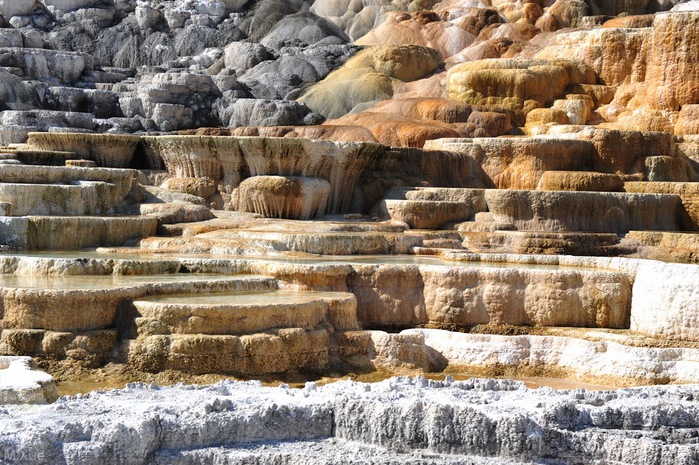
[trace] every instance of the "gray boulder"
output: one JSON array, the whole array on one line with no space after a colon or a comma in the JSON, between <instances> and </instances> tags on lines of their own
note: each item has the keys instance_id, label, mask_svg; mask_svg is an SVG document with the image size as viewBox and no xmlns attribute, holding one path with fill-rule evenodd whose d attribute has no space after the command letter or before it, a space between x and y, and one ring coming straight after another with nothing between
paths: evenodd
<instances>
[{"instance_id":1,"label":"gray boulder","mask_svg":"<svg viewBox=\"0 0 699 465\"><path fill-rule=\"evenodd\" d=\"M20 77L14 75L4 70L0 69L0 110L27 110L39 108L39 99L32 85L23 81Z\"/></svg>"},{"instance_id":2,"label":"gray boulder","mask_svg":"<svg viewBox=\"0 0 699 465\"><path fill-rule=\"evenodd\" d=\"M279 21L276 25L259 43L271 48L278 49L284 46L306 46L317 43L329 37L335 37L342 43L346 43L351 40L342 30L333 23L310 12L304 12L288 16Z\"/></svg>"},{"instance_id":3,"label":"gray boulder","mask_svg":"<svg viewBox=\"0 0 699 465\"><path fill-rule=\"evenodd\" d=\"M248 99L239 99L224 108L219 108L219 119L229 127L260 126L273 126L296 125L318 124L323 121L323 117L313 112L303 104L295 101Z\"/></svg>"},{"instance_id":4,"label":"gray boulder","mask_svg":"<svg viewBox=\"0 0 699 465\"><path fill-rule=\"evenodd\" d=\"M225 67L231 69L235 70L236 74L240 76L250 69L263 62L274 59L274 55L263 45L255 43L245 42L233 42L226 46L224 59Z\"/></svg>"}]
</instances>

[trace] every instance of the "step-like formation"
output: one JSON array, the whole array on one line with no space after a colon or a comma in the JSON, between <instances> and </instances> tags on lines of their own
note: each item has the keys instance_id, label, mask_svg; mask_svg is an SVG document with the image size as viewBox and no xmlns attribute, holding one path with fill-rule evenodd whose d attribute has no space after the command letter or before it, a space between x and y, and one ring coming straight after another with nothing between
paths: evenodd
<instances>
[{"instance_id":1,"label":"step-like formation","mask_svg":"<svg viewBox=\"0 0 699 465\"><path fill-rule=\"evenodd\" d=\"M175 369L192 373L222 372L246 376L302 370L319 372L327 368L331 355L331 335L336 332L357 329L356 300L354 294L334 292L299 292L275 290L243 293L210 293L203 295L182 295L134 300L134 306L139 316L135 320L138 338L128 344L128 361L143 370L158 372L165 369Z\"/></svg>"},{"instance_id":2,"label":"step-like formation","mask_svg":"<svg viewBox=\"0 0 699 465\"><path fill-rule=\"evenodd\" d=\"M388 192L379 206L378 213L396 220L406 222L411 228L420 229L438 229L449 224L472 220L476 213L486 211L487 207L484 196L484 189L431 188L395 188Z\"/></svg>"},{"instance_id":3,"label":"step-like formation","mask_svg":"<svg viewBox=\"0 0 699 465\"><path fill-rule=\"evenodd\" d=\"M195 292L247 292L256 290L276 288L276 281L270 278L250 276L237 277L177 274L169 275L116 276L112 275L24 276L4 275L1 281L0 294L3 302L2 329L0 336L0 353L44 356L61 359L66 357L96 363L102 363L110 358L118 348L119 340L130 333L131 302L142 297ZM84 312L75 309L90 309Z\"/></svg>"},{"instance_id":4,"label":"step-like formation","mask_svg":"<svg viewBox=\"0 0 699 465\"><path fill-rule=\"evenodd\" d=\"M79 249L109 244L117 246L142 237L155 235L158 224L157 219L149 217L128 216L128 197L134 185L134 170L72 166L47 166L15 164L0 166L0 205L2 209L0 219L0 248L15 250ZM77 165L79 160L66 160Z\"/></svg>"},{"instance_id":5,"label":"step-like formation","mask_svg":"<svg viewBox=\"0 0 699 465\"><path fill-rule=\"evenodd\" d=\"M118 168L127 168L131 167L137 145L140 141L140 137L126 134L94 134L78 132L74 133L68 132L57 133L37 132L28 133L27 146L39 150L64 151L73 152L81 159L93 160L99 167Z\"/></svg>"},{"instance_id":6,"label":"step-like formation","mask_svg":"<svg viewBox=\"0 0 699 465\"><path fill-rule=\"evenodd\" d=\"M133 170L40 166L10 165L0 167L0 201L9 203L11 207L5 216L53 215L58 216L98 215L116 212L131 190L133 181Z\"/></svg>"},{"instance_id":7,"label":"step-like formation","mask_svg":"<svg viewBox=\"0 0 699 465\"><path fill-rule=\"evenodd\" d=\"M697 380L695 344L699 341L696 266L623 259L619 255L699 263L699 65L694 51L699 40L697 1L390 1L386 0L190 1L0 0L0 249L72 249L96 246L132 246L109 258L89 258L86 252L69 260L1 257L0 352L100 363L116 361L150 371L221 372L255 376L289 371L368 370L407 371L456 369L533 370L589 377L595 372L614 375L615 356L629 362L618 371L623 383ZM54 279L29 289L11 276L88 275L82 288L51 289ZM543 332L518 338L422 332L372 334L364 329L402 330L417 326L511 334ZM409 258L321 257L320 255L437 254L456 262ZM201 277L203 273L266 274L274 278ZM104 284L110 274L134 274L133 283ZM67 445L66 452L82 455L81 446ZM601 255L615 258L557 256L553 254ZM193 272L155 278L147 273ZM546 254L542 257L500 255L496 253ZM616 339L620 346L591 338Z\"/></svg>"}]
</instances>

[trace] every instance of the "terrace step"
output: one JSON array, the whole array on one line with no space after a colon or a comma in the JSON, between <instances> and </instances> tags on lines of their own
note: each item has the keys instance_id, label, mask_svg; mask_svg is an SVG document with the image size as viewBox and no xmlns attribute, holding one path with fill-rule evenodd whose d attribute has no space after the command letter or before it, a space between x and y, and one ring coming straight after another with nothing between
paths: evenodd
<instances>
[{"instance_id":1,"label":"terrace step","mask_svg":"<svg viewBox=\"0 0 699 465\"><path fill-rule=\"evenodd\" d=\"M276 278L253 275L212 275L168 273L151 275L32 275L0 275L0 300L3 310L0 321L0 354L46 356L58 359L66 358L97 357L105 360L113 351L118 338L117 333L129 334L132 329L126 324L117 322L117 315L127 307L130 302L150 296L180 295L184 293L238 293L272 291L278 287Z\"/></svg>"},{"instance_id":2,"label":"terrace step","mask_svg":"<svg viewBox=\"0 0 699 465\"><path fill-rule=\"evenodd\" d=\"M5 215L17 216L36 215L89 215L113 213L130 191L133 183L133 170L45 166L0 166L0 201L13 204L13 210Z\"/></svg>"},{"instance_id":3,"label":"terrace step","mask_svg":"<svg viewBox=\"0 0 699 465\"><path fill-rule=\"evenodd\" d=\"M684 232L680 233L676 232L640 231L631 231L625 236L624 240L631 243L635 242L643 245L645 254L650 258L667 261L676 261L688 263L699 263L699 232Z\"/></svg>"},{"instance_id":4,"label":"terrace step","mask_svg":"<svg viewBox=\"0 0 699 465\"><path fill-rule=\"evenodd\" d=\"M466 221L473 214L465 203L453 201L396 200L383 200L381 204L381 212L384 217L389 217L393 220L406 222L412 229L437 229L451 223Z\"/></svg>"},{"instance_id":5,"label":"terrace step","mask_svg":"<svg viewBox=\"0 0 699 465\"><path fill-rule=\"evenodd\" d=\"M218 293L145 298L134 301L134 306L140 315L135 321L138 333L137 339L126 342L127 359L138 368L149 371L172 369L194 373L231 373L249 376L300 370L322 370L330 361L335 330L358 330L356 315L356 298L352 293L274 290L257 292Z\"/></svg>"},{"instance_id":6,"label":"terrace step","mask_svg":"<svg viewBox=\"0 0 699 465\"><path fill-rule=\"evenodd\" d=\"M121 246L132 240L155 235L158 227L158 220L153 218L130 216L0 216L0 245L8 246L9 250L76 250L100 246Z\"/></svg>"},{"instance_id":7,"label":"terrace step","mask_svg":"<svg viewBox=\"0 0 699 465\"><path fill-rule=\"evenodd\" d=\"M413 247L422 245L423 236L391 232L322 232L300 231L285 232L279 231L255 231L235 229L222 229L186 237L151 237L140 241L140 247L145 250L165 250L178 253L192 252L197 253L217 253L242 255L267 251L289 251L328 255L362 255L409 254Z\"/></svg>"},{"instance_id":8,"label":"terrace step","mask_svg":"<svg viewBox=\"0 0 699 465\"><path fill-rule=\"evenodd\" d=\"M87 181L77 181L74 185L14 183L0 183L0 201L14 205L8 216L47 215L93 215L111 213L121 199L111 194L117 189L114 184L101 182Z\"/></svg>"},{"instance_id":9,"label":"terrace step","mask_svg":"<svg viewBox=\"0 0 699 465\"><path fill-rule=\"evenodd\" d=\"M214 218L214 215L209 208L203 205L199 205L181 202L175 203L144 203L139 206L139 211L141 215L157 218L160 224L176 224L205 221Z\"/></svg>"},{"instance_id":10,"label":"terrace step","mask_svg":"<svg viewBox=\"0 0 699 465\"><path fill-rule=\"evenodd\" d=\"M399 221L405 222L413 229L436 229L452 223L467 221L471 219L478 213L486 210L484 195L484 189L452 188L432 188L403 187L395 188L388 192L379 206L379 215Z\"/></svg>"},{"instance_id":11,"label":"terrace step","mask_svg":"<svg viewBox=\"0 0 699 465\"><path fill-rule=\"evenodd\" d=\"M302 293L282 290L260 292L183 295L149 298L135 301L134 305L141 317L136 319L139 335L145 336L175 334L241 335L288 327L297 327L306 330L312 330L324 324L328 324L338 329L343 329L356 327L356 299L353 294L340 292L318 292L306 291Z\"/></svg>"},{"instance_id":12,"label":"terrace step","mask_svg":"<svg viewBox=\"0 0 699 465\"><path fill-rule=\"evenodd\" d=\"M632 229L677 231L681 229L678 219L682 207L680 195L607 192L558 191L511 190L485 190L485 197L489 210L496 222L514 224L519 231L544 231L611 233L624 234Z\"/></svg>"},{"instance_id":13,"label":"terrace step","mask_svg":"<svg viewBox=\"0 0 699 465\"><path fill-rule=\"evenodd\" d=\"M329 361L329 331L323 328L312 330L300 328L285 328L271 331L240 336L226 335L194 335L186 334L151 336L127 342L127 358L130 363L142 370L154 372L170 369L196 374L205 373L228 373L246 376L262 375L297 370L321 370L326 367Z\"/></svg>"},{"instance_id":14,"label":"terrace step","mask_svg":"<svg viewBox=\"0 0 699 465\"><path fill-rule=\"evenodd\" d=\"M514 231L502 230L484 231L460 229L460 233L464 239L463 244L464 248L474 252L488 252L526 254L541 254L610 255L613 247L620 243L616 233L559 232L535 231Z\"/></svg>"},{"instance_id":15,"label":"terrace step","mask_svg":"<svg viewBox=\"0 0 699 465\"><path fill-rule=\"evenodd\" d=\"M15 155L22 163L30 165L55 166L64 166L68 160L76 160L81 158L73 152L67 151L43 150L18 149L14 152Z\"/></svg>"}]
</instances>

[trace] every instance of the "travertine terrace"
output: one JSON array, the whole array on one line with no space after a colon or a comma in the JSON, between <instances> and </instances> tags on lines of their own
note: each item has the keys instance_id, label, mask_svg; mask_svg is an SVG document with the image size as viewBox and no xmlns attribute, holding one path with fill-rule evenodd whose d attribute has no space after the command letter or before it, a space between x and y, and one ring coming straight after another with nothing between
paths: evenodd
<instances>
[{"instance_id":1,"label":"travertine terrace","mask_svg":"<svg viewBox=\"0 0 699 465\"><path fill-rule=\"evenodd\" d=\"M495 0L291 0L136 0L0 0L0 404L49 403L42 406L0 406L0 463L458 463L552 463L697 464L699 357L699 1ZM76 391L123 386L128 381L211 382L225 377L306 384L303 390L227 381L208 387L131 384L121 390L53 401L80 380L91 384ZM554 379L568 387L605 386L604 392L531 390L519 381L467 377ZM407 374L371 386L348 382L317 386L344 377L374 380Z\"/></svg>"}]
</instances>

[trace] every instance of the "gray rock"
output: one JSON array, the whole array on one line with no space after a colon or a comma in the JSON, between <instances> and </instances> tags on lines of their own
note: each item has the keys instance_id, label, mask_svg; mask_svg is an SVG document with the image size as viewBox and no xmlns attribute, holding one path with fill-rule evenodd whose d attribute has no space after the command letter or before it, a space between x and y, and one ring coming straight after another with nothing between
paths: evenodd
<instances>
[{"instance_id":1,"label":"gray rock","mask_svg":"<svg viewBox=\"0 0 699 465\"><path fill-rule=\"evenodd\" d=\"M24 40L22 34L19 30L9 28L7 29L0 29L0 47L24 47Z\"/></svg>"},{"instance_id":2,"label":"gray rock","mask_svg":"<svg viewBox=\"0 0 699 465\"><path fill-rule=\"evenodd\" d=\"M298 54L315 68L321 80L332 71L342 66L348 59L359 51L361 47L350 44L332 44L318 43L308 47L296 50ZM281 53L285 53L287 49L282 49Z\"/></svg>"},{"instance_id":3,"label":"gray rock","mask_svg":"<svg viewBox=\"0 0 699 465\"><path fill-rule=\"evenodd\" d=\"M36 30L26 30L22 33L23 37L23 46L26 48L46 48L46 44L47 45L40 32Z\"/></svg>"},{"instance_id":4,"label":"gray rock","mask_svg":"<svg viewBox=\"0 0 699 465\"><path fill-rule=\"evenodd\" d=\"M164 16L167 23L169 29L172 30L183 28L191 16L191 12L183 10L167 9L164 12Z\"/></svg>"},{"instance_id":5,"label":"gray rock","mask_svg":"<svg viewBox=\"0 0 699 465\"><path fill-rule=\"evenodd\" d=\"M4 18L10 19L15 16L24 16L31 15L36 5L36 0L0 0L0 13Z\"/></svg>"},{"instance_id":6,"label":"gray rock","mask_svg":"<svg viewBox=\"0 0 699 465\"><path fill-rule=\"evenodd\" d=\"M126 117L132 118L138 116L145 116L145 112L142 101L140 98L132 96L121 96L119 99L119 104L123 114Z\"/></svg>"},{"instance_id":7,"label":"gray rock","mask_svg":"<svg viewBox=\"0 0 699 465\"><path fill-rule=\"evenodd\" d=\"M165 17L162 10L155 8L150 5L140 5L136 7L135 12L136 21L141 29L156 29L165 25Z\"/></svg>"},{"instance_id":8,"label":"gray rock","mask_svg":"<svg viewBox=\"0 0 699 465\"><path fill-rule=\"evenodd\" d=\"M256 5L251 16L247 18L241 23L240 27L249 37L252 42L259 42L282 20L287 16L306 10L310 7L310 2L306 0L292 0L281 2L274 0L261 0Z\"/></svg>"},{"instance_id":9,"label":"gray rock","mask_svg":"<svg viewBox=\"0 0 699 465\"><path fill-rule=\"evenodd\" d=\"M169 2L117 0L20 0L13 2L0 0L0 13L11 7L13 25L24 29L0 29L0 110L48 110L54 112L46 121L40 121L32 115L8 115L14 129L4 131L11 140L25 137L27 130L70 129L110 132L164 130L168 131L203 126L298 124L321 122L322 118L301 104L282 100L295 96L345 62L358 48L346 43L348 38L337 26L308 12L312 0L273 1L225 0L173 0ZM88 123L59 115L89 112L94 118ZM262 102L256 103L250 98L260 98Z\"/></svg>"},{"instance_id":10,"label":"gray rock","mask_svg":"<svg viewBox=\"0 0 699 465\"><path fill-rule=\"evenodd\" d=\"M247 42L231 42L225 49L225 66L236 71L237 75L242 75L246 71L265 61L275 58L264 45Z\"/></svg>"},{"instance_id":11,"label":"gray rock","mask_svg":"<svg viewBox=\"0 0 699 465\"><path fill-rule=\"evenodd\" d=\"M0 48L0 67L13 67L22 69L25 78L67 84L73 83L78 80L84 71L93 69L94 61L87 54L41 49L15 48Z\"/></svg>"},{"instance_id":12,"label":"gray rock","mask_svg":"<svg viewBox=\"0 0 699 465\"><path fill-rule=\"evenodd\" d=\"M94 130L96 127L93 115L89 113L67 112L43 110L17 111L12 111L8 110L1 113L1 120L3 125L16 126L28 126L37 128L44 131L54 128L76 128L86 130Z\"/></svg>"},{"instance_id":13,"label":"gray rock","mask_svg":"<svg viewBox=\"0 0 699 465\"><path fill-rule=\"evenodd\" d=\"M212 78L208 75L183 72L184 73L161 73L151 76L143 76L140 81L141 85L138 91L138 95L142 102L145 116L152 118L161 129L167 131L189 128L195 126L209 126L215 123L211 114L211 107L214 101L221 95ZM167 129L160 125L166 122Z\"/></svg>"},{"instance_id":14,"label":"gray rock","mask_svg":"<svg viewBox=\"0 0 699 465\"><path fill-rule=\"evenodd\" d=\"M83 23L86 22L93 22L97 27L102 28L110 26L115 16L116 11L113 6L110 5L104 8L91 8L81 9L73 13L76 21Z\"/></svg>"},{"instance_id":15,"label":"gray rock","mask_svg":"<svg viewBox=\"0 0 699 465\"><path fill-rule=\"evenodd\" d=\"M265 99L283 99L288 93L305 84L314 83L319 80L319 76L315 68L301 57L291 56L285 56L276 61L269 61L261 63L240 77L238 81L247 85L254 97Z\"/></svg>"},{"instance_id":16,"label":"gray rock","mask_svg":"<svg viewBox=\"0 0 699 465\"><path fill-rule=\"evenodd\" d=\"M40 130L35 127L2 124L4 125L0 125L0 145L6 145L26 142L29 132Z\"/></svg>"},{"instance_id":17,"label":"gray rock","mask_svg":"<svg viewBox=\"0 0 699 465\"><path fill-rule=\"evenodd\" d=\"M284 46L306 46L317 43L331 36L339 38L343 42L349 42L350 38L340 29L334 24L309 12L304 12L291 15L284 18L260 41L260 43L271 48L279 49Z\"/></svg>"},{"instance_id":18,"label":"gray rock","mask_svg":"<svg viewBox=\"0 0 699 465\"><path fill-rule=\"evenodd\" d=\"M104 132L112 133L134 133L143 131L147 130L143 123L143 120L138 118L115 118L109 118L105 123L111 127Z\"/></svg>"},{"instance_id":19,"label":"gray rock","mask_svg":"<svg viewBox=\"0 0 699 465\"><path fill-rule=\"evenodd\" d=\"M273 126L319 124L323 120L322 116L312 112L308 107L301 103L293 101L275 100L239 99L227 107L219 110L219 117L222 121L226 121L228 127L260 126Z\"/></svg>"},{"instance_id":20,"label":"gray rock","mask_svg":"<svg viewBox=\"0 0 699 465\"><path fill-rule=\"evenodd\" d=\"M234 75L227 75L222 73L211 77L220 92L226 92L230 91L243 90L245 87L238 83L238 81Z\"/></svg>"},{"instance_id":21,"label":"gray rock","mask_svg":"<svg viewBox=\"0 0 699 465\"><path fill-rule=\"evenodd\" d=\"M102 90L88 89L65 87L50 87L45 97L45 107L60 111L69 112L75 112L92 113L98 118L106 118L123 116L119 104L119 96L113 92Z\"/></svg>"},{"instance_id":22,"label":"gray rock","mask_svg":"<svg viewBox=\"0 0 699 465\"><path fill-rule=\"evenodd\" d=\"M168 132L181 129L191 128L194 124L194 115L191 109L183 105L164 103L158 103L153 106L151 117L160 130Z\"/></svg>"},{"instance_id":23,"label":"gray rock","mask_svg":"<svg viewBox=\"0 0 699 465\"><path fill-rule=\"evenodd\" d=\"M72 12L81 9L89 8L104 2L104 0L42 0L43 2L50 10L57 11L64 13Z\"/></svg>"},{"instance_id":24,"label":"gray rock","mask_svg":"<svg viewBox=\"0 0 699 465\"><path fill-rule=\"evenodd\" d=\"M31 84L26 83L16 76L4 70L0 69L0 110L6 109L17 110L27 110L39 108L39 100L37 95Z\"/></svg>"}]
</instances>

